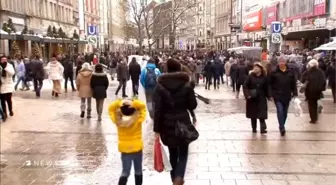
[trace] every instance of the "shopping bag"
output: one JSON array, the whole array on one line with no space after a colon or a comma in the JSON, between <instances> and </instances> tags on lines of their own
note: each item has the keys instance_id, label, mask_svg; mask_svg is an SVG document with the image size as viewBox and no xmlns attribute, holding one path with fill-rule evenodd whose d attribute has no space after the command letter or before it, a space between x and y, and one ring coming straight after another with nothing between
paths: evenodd
<instances>
[{"instance_id":1,"label":"shopping bag","mask_svg":"<svg viewBox=\"0 0 336 185\"><path fill-rule=\"evenodd\" d=\"M301 100L297 99L299 98L295 98L293 99L294 105L294 110L295 116L299 117L302 116L303 112L300 103L301 105Z\"/></svg>"},{"instance_id":2,"label":"shopping bag","mask_svg":"<svg viewBox=\"0 0 336 185\"><path fill-rule=\"evenodd\" d=\"M158 172L162 172L164 169L162 154L162 150L160 140L158 137L155 141L154 146L154 169Z\"/></svg>"},{"instance_id":3,"label":"shopping bag","mask_svg":"<svg viewBox=\"0 0 336 185\"><path fill-rule=\"evenodd\" d=\"M168 151L167 151L166 147L161 144L161 148L163 163L164 169L166 172L170 172L172 169L171 163L170 163L168 155Z\"/></svg>"}]
</instances>

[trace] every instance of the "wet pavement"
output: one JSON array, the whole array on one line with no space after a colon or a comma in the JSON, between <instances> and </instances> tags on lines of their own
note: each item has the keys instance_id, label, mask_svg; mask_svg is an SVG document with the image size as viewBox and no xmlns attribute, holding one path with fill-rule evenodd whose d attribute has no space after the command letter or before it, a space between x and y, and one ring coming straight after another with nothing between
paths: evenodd
<instances>
[{"instance_id":1,"label":"wet pavement","mask_svg":"<svg viewBox=\"0 0 336 185\"><path fill-rule=\"evenodd\" d=\"M332 102L331 94L327 90L323 103L325 107L318 124L310 125L305 102L303 103L304 115L296 118L291 107L287 123L287 134L284 138L279 135L274 105L269 103L268 135L252 134L249 120L245 118L245 102L242 95L236 100L230 89L223 85L220 90L205 91L203 87L195 88L198 93L211 99L210 106L200 102L197 110L200 138L190 145L190 153L185 185L336 185L336 145L335 106ZM94 111L92 120L79 119L80 103L75 92L64 93L57 99L51 97L50 82L46 80L41 99L35 99L33 92L16 92L13 99L15 115L5 123L1 123L1 139L0 143L1 161L0 165L1 173L0 185L116 185L121 171L120 155L117 150L117 140L116 129L109 119L106 111L108 105L114 98L114 92L117 86L116 82L111 82L108 93L109 98L105 102L103 121L98 123ZM144 154L144 185L171 185L169 174L165 172L160 174L153 170L152 148L153 136L150 120L144 124L144 134L145 143ZM131 175L128 185L134 185L134 181ZM145 99L142 92L139 99ZM128 91L130 96L130 86L128 84Z\"/></svg>"}]
</instances>

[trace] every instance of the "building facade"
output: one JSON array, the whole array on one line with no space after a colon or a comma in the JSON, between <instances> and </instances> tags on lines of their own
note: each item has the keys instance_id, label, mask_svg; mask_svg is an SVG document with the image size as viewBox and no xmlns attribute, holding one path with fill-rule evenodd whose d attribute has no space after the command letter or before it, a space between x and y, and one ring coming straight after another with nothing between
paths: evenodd
<instances>
[{"instance_id":1,"label":"building facade","mask_svg":"<svg viewBox=\"0 0 336 185\"><path fill-rule=\"evenodd\" d=\"M172 24L171 15L172 1L167 1L169 2L164 2L156 5L153 9L153 14L155 18L152 29L153 29L153 33L154 37L157 37L157 40L155 46L156 49L169 49L172 43L171 42L171 38Z\"/></svg>"},{"instance_id":2,"label":"building facade","mask_svg":"<svg viewBox=\"0 0 336 185\"><path fill-rule=\"evenodd\" d=\"M114 52L119 51L123 51L126 49L127 45L127 41L125 37L126 36L125 32L124 27L126 23L126 19L128 16L126 10L125 12L125 7L128 2L126 1L128 0L116 0L112 1L108 0L109 4L108 5L108 39L109 51L113 51Z\"/></svg>"},{"instance_id":3,"label":"building facade","mask_svg":"<svg viewBox=\"0 0 336 185\"><path fill-rule=\"evenodd\" d=\"M231 16L232 4L232 0L216 0L215 19L216 24L215 35L216 43L216 48L220 50L226 49L231 47L231 37L230 26L228 26L232 23Z\"/></svg>"},{"instance_id":4,"label":"building facade","mask_svg":"<svg viewBox=\"0 0 336 185\"><path fill-rule=\"evenodd\" d=\"M17 32L21 32L26 25L29 30L39 35L46 35L49 26L59 28L61 28L70 38L75 29L78 31L77 22L77 17L75 16L77 7L76 6L75 0L36 0L22 1L4 0L0 0L0 24L1 26L10 19L12 20L17 31ZM22 46L23 53L28 54L31 52L31 45L29 41L24 44L28 46ZM2 42L3 48L9 48L8 43L6 46L6 42ZM8 50L3 52L8 53Z\"/></svg>"}]
</instances>

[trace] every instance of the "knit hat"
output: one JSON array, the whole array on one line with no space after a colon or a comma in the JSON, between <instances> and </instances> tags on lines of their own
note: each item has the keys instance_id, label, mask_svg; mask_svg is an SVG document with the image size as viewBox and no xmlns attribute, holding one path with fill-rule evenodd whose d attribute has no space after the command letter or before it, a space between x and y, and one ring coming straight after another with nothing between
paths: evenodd
<instances>
[{"instance_id":1,"label":"knit hat","mask_svg":"<svg viewBox=\"0 0 336 185\"><path fill-rule=\"evenodd\" d=\"M308 67L318 67L319 64L317 60L313 59L308 62Z\"/></svg>"},{"instance_id":2,"label":"knit hat","mask_svg":"<svg viewBox=\"0 0 336 185\"><path fill-rule=\"evenodd\" d=\"M182 70L181 64L177 61L173 59L169 59L167 62L167 72L169 73L174 72L178 72Z\"/></svg>"}]
</instances>

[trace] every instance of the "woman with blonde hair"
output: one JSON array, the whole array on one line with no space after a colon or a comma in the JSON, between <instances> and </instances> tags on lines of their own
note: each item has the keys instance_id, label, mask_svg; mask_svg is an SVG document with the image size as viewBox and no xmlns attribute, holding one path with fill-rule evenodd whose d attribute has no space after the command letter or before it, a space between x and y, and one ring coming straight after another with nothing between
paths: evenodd
<instances>
[{"instance_id":1,"label":"woman with blonde hair","mask_svg":"<svg viewBox=\"0 0 336 185\"><path fill-rule=\"evenodd\" d=\"M62 65L56 58L54 55L51 59L51 60L47 65L48 76L50 80L52 80L53 85L52 96L58 97L61 92L61 81L63 78L64 67Z\"/></svg>"}]
</instances>

